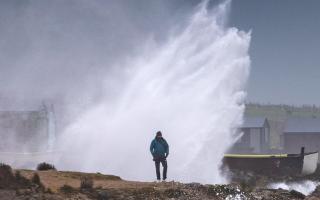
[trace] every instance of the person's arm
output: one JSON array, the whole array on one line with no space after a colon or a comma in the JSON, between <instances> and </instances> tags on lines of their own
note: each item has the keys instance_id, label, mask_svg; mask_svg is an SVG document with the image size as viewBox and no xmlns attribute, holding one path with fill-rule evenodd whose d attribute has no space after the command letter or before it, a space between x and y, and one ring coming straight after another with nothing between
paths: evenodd
<instances>
[{"instance_id":1,"label":"person's arm","mask_svg":"<svg viewBox=\"0 0 320 200\"><path fill-rule=\"evenodd\" d=\"M169 146L166 140L163 141L165 141L166 151L166 157L168 157L169 153Z\"/></svg>"},{"instance_id":2,"label":"person's arm","mask_svg":"<svg viewBox=\"0 0 320 200\"><path fill-rule=\"evenodd\" d=\"M150 145L150 151L153 157L154 151L154 141L152 141Z\"/></svg>"}]
</instances>

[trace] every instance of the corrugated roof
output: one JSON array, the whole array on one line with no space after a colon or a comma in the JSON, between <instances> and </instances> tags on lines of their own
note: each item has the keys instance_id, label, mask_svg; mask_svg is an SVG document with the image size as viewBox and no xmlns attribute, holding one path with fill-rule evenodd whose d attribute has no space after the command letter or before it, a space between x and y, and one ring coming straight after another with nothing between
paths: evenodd
<instances>
[{"instance_id":1,"label":"corrugated roof","mask_svg":"<svg viewBox=\"0 0 320 200\"><path fill-rule=\"evenodd\" d=\"M27 118L33 118L46 117L46 113L42 111L0 111L0 120L6 119L10 119Z\"/></svg>"},{"instance_id":2,"label":"corrugated roof","mask_svg":"<svg viewBox=\"0 0 320 200\"><path fill-rule=\"evenodd\" d=\"M242 126L240 127L245 128L259 128L263 127L265 122L266 118L262 117L251 117L245 116L244 118L244 122Z\"/></svg>"},{"instance_id":3,"label":"corrugated roof","mask_svg":"<svg viewBox=\"0 0 320 200\"><path fill-rule=\"evenodd\" d=\"M320 133L320 118L291 118L287 119L284 132L289 133Z\"/></svg>"}]
</instances>

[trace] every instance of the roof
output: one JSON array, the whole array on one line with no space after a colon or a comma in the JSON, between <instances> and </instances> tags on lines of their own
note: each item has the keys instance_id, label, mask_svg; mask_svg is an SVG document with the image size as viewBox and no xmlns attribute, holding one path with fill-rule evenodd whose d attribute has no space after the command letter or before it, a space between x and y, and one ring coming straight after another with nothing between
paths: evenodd
<instances>
[{"instance_id":1,"label":"roof","mask_svg":"<svg viewBox=\"0 0 320 200\"><path fill-rule=\"evenodd\" d=\"M287 119L284 132L287 133L319 133L320 135L320 118L301 118L296 117L298 118L291 118Z\"/></svg>"},{"instance_id":2,"label":"roof","mask_svg":"<svg viewBox=\"0 0 320 200\"><path fill-rule=\"evenodd\" d=\"M0 123L2 120L9 119L17 119L24 118L22 119L33 118L39 118L46 117L46 113L42 111L0 111Z\"/></svg>"},{"instance_id":3,"label":"roof","mask_svg":"<svg viewBox=\"0 0 320 200\"><path fill-rule=\"evenodd\" d=\"M283 158L288 157L288 154L224 154L224 157L227 158Z\"/></svg>"},{"instance_id":4,"label":"roof","mask_svg":"<svg viewBox=\"0 0 320 200\"><path fill-rule=\"evenodd\" d=\"M249 117L245 116L244 119L244 121L241 127L242 128L260 128L264 127L264 126L266 119L267 118L261 117Z\"/></svg>"}]
</instances>

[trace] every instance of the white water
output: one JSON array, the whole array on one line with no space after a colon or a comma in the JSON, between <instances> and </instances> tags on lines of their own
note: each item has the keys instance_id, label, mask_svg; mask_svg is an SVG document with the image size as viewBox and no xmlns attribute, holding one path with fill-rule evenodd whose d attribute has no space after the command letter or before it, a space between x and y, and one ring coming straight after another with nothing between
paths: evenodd
<instances>
[{"instance_id":1,"label":"white water","mask_svg":"<svg viewBox=\"0 0 320 200\"><path fill-rule=\"evenodd\" d=\"M228 15L229 0L209 12L205 3L201 4L183 31L173 36L164 44L154 44L144 53L127 61L125 66L116 68L116 75L106 78L106 100L83 113L79 113L79 118L68 128L60 139L60 147L65 151L58 164L59 169L65 169L98 172L119 175L123 178L137 180L155 180L154 164L149 149L150 142L154 138L156 131L161 130L170 147L168 178L180 181L191 181L218 183L226 181L219 173L219 167L223 154L233 142L233 135L237 126L242 122L243 104L245 96L244 88L249 72L250 60L248 54L250 39L250 34L231 28L224 27L225 21Z\"/></svg>"},{"instance_id":2,"label":"white water","mask_svg":"<svg viewBox=\"0 0 320 200\"><path fill-rule=\"evenodd\" d=\"M308 195L312 193L316 188L319 184L318 182L314 182L309 180L306 181L296 182L287 183L283 182L270 184L269 187L269 188L276 189L292 190L295 190L305 195Z\"/></svg>"}]
</instances>

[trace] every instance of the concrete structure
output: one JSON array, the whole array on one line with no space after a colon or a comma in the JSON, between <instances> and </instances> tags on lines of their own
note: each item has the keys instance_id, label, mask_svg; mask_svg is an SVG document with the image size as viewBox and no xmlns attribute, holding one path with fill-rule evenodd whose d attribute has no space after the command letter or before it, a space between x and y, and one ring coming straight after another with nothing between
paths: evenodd
<instances>
[{"instance_id":1,"label":"concrete structure","mask_svg":"<svg viewBox=\"0 0 320 200\"><path fill-rule=\"evenodd\" d=\"M236 142L231 150L231 152L238 153L265 153L267 152L269 148L270 134L270 127L267 119L266 118L256 117L245 117L244 122L240 130L242 133L242 135L238 141Z\"/></svg>"},{"instance_id":2,"label":"concrete structure","mask_svg":"<svg viewBox=\"0 0 320 200\"><path fill-rule=\"evenodd\" d=\"M308 152L315 151L319 151L320 149L320 118L314 118L290 117L292 118L288 118L285 124L285 128L283 133L284 147L284 151L288 152L289 153L297 153L301 147L305 147L305 151Z\"/></svg>"},{"instance_id":3,"label":"concrete structure","mask_svg":"<svg viewBox=\"0 0 320 200\"><path fill-rule=\"evenodd\" d=\"M53 108L45 106L42 109L34 111L0 111L0 152L3 153L40 152L48 151L52 148L55 137L55 126Z\"/></svg>"}]
</instances>

